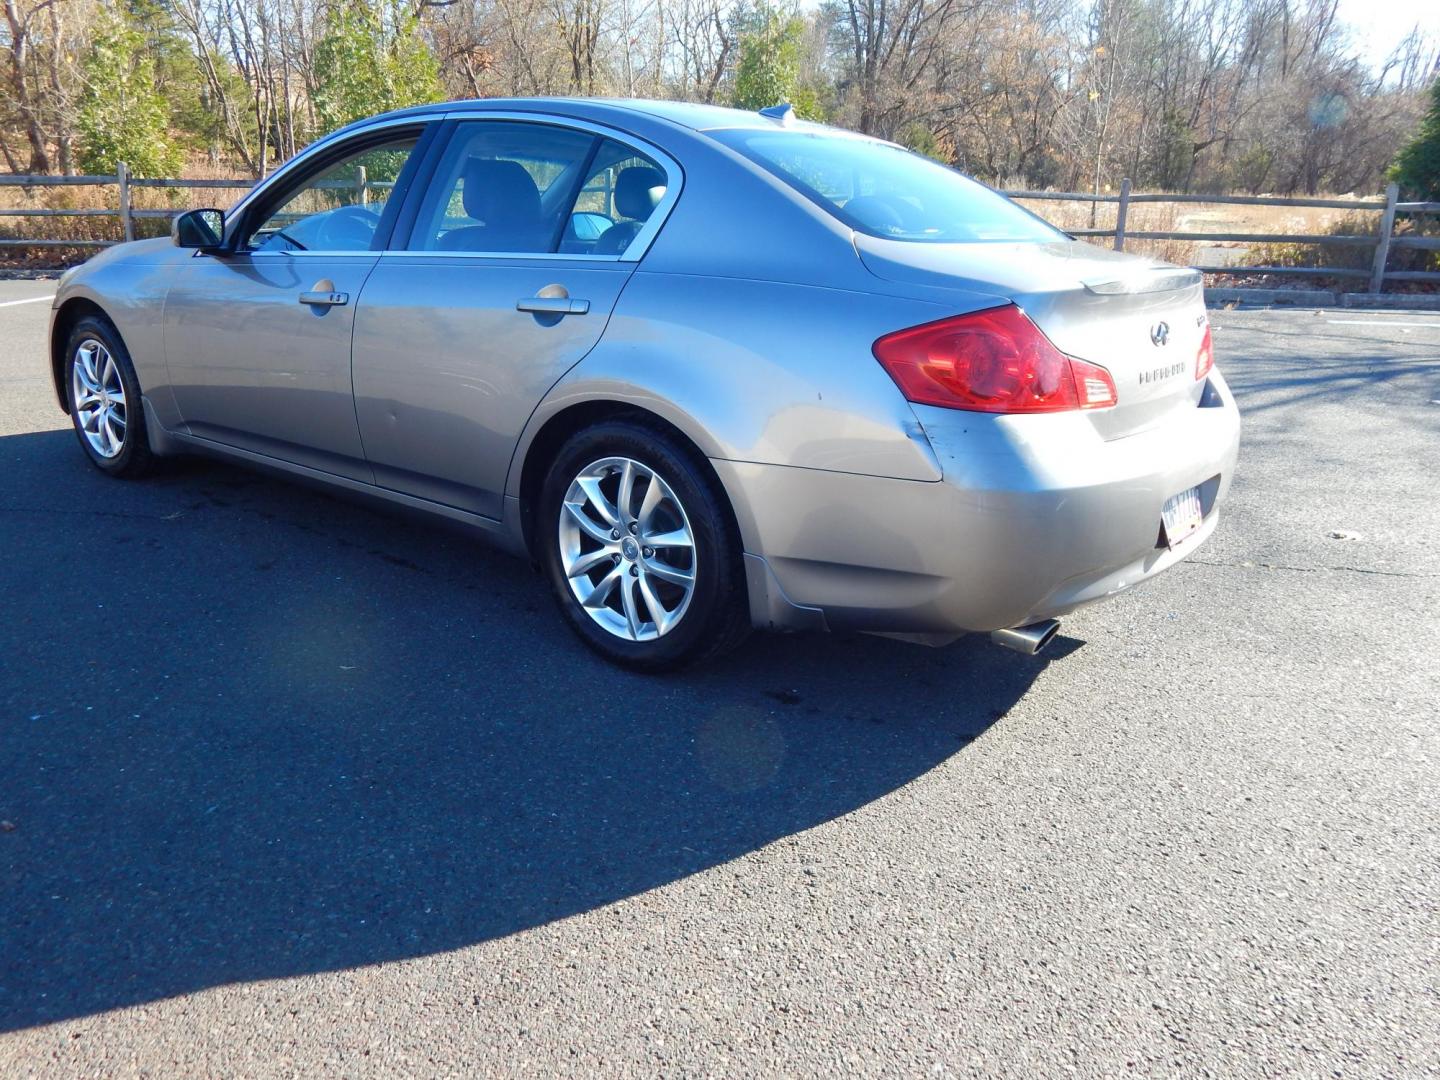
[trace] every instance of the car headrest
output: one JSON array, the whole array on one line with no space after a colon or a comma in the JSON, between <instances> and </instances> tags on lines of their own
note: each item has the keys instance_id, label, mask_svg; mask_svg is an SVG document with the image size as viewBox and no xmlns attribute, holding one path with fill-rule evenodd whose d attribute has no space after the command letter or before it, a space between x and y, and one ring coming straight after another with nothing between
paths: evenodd
<instances>
[{"instance_id":1,"label":"car headrest","mask_svg":"<svg viewBox=\"0 0 1440 1080\"><path fill-rule=\"evenodd\" d=\"M614 197L615 209L624 217L641 220L647 219L664 195L667 185L665 175L656 169L646 166L632 166L621 171L617 176Z\"/></svg>"},{"instance_id":2,"label":"car headrest","mask_svg":"<svg viewBox=\"0 0 1440 1080\"><path fill-rule=\"evenodd\" d=\"M470 158L463 169L462 204L467 215L488 225L508 225L532 222L540 218L541 208L539 190L533 179L524 167L514 161L477 158Z\"/></svg>"}]
</instances>

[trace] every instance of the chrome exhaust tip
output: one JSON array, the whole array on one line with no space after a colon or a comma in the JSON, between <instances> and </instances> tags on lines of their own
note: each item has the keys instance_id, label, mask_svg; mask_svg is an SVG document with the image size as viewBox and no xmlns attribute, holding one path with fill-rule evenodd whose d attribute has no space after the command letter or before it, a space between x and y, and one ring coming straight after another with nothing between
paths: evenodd
<instances>
[{"instance_id":1,"label":"chrome exhaust tip","mask_svg":"<svg viewBox=\"0 0 1440 1080\"><path fill-rule=\"evenodd\" d=\"M1038 654L1049 645L1058 632L1060 624L1057 619L1048 619L1028 625L992 631L990 637L994 643L1023 654L1032 656Z\"/></svg>"}]
</instances>

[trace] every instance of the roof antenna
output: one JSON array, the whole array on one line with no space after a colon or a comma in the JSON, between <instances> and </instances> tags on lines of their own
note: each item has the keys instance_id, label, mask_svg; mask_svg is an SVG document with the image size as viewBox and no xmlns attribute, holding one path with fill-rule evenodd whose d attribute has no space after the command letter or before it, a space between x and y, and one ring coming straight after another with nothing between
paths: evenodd
<instances>
[{"instance_id":1,"label":"roof antenna","mask_svg":"<svg viewBox=\"0 0 1440 1080\"><path fill-rule=\"evenodd\" d=\"M769 119L775 120L782 126L788 126L793 120L795 116L793 106L786 101L778 104L758 110L759 114Z\"/></svg>"}]
</instances>

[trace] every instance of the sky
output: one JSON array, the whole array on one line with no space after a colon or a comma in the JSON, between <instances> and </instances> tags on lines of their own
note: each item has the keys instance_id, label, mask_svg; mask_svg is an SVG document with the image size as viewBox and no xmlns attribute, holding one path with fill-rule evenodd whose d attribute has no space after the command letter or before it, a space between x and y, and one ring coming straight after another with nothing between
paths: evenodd
<instances>
[{"instance_id":1,"label":"sky","mask_svg":"<svg viewBox=\"0 0 1440 1080\"><path fill-rule=\"evenodd\" d=\"M1440 41L1440 0L1339 0L1339 18L1349 24L1366 60L1373 64L1381 63L1418 22L1434 41Z\"/></svg>"}]
</instances>

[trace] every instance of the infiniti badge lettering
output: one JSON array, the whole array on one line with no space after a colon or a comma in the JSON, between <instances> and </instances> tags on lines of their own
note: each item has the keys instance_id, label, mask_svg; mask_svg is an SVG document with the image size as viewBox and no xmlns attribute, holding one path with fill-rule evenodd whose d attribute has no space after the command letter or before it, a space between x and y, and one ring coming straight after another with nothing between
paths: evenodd
<instances>
[{"instance_id":1,"label":"infiniti badge lettering","mask_svg":"<svg viewBox=\"0 0 1440 1080\"><path fill-rule=\"evenodd\" d=\"M1156 382L1176 376L1186 369L1187 365L1182 361L1171 365L1146 371L1142 371L1139 375L1139 383L1143 385Z\"/></svg>"}]
</instances>

